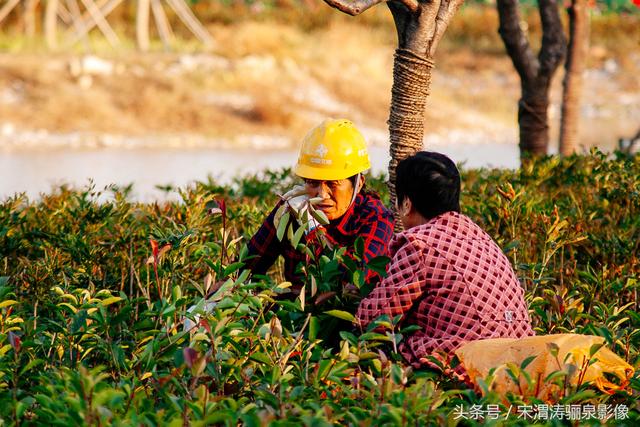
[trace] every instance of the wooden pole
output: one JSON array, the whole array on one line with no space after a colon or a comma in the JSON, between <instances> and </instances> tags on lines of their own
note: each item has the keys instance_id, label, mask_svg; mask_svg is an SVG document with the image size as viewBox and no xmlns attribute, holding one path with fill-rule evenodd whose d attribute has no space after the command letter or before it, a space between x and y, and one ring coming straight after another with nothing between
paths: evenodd
<instances>
[{"instance_id":1,"label":"wooden pole","mask_svg":"<svg viewBox=\"0 0 640 427\"><path fill-rule=\"evenodd\" d=\"M107 21L104 16L96 5L93 0L81 0L83 4L88 11L91 17L94 22L105 36L109 42L112 47L119 45L119 40L117 36Z\"/></svg>"},{"instance_id":2,"label":"wooden pole","mask_svg":"<svg viewBox=\"0 0 640 427\"><path fill-rule=\"evenodd\" d=\"M143 51L148 51L150 46L149 37L149 20L150 4L150 0L138 0L138 4L136 16L136 35L137 43L139 50Z\"/></svg>"},{"instance_id":3,"label":"wooden pole","mask_svg":"<svg viewBox=\"0 0 640 427\"><path fill-rule=\"evenodd\" d=\"M154 17L155 22L161 39L166 50L169 50L171 45L174 40L174 35L171 29L171 27L164 11L161 4L160 0L151 0L151 6Z\"/></svg>"},{"instance_id":4,"label":"wooden pole","mask_svg":"<svg viewBox=\"0 0 640 427\"><path fill-rule=\"evenodd\" d=\"M19 2L19 0L9 0L0 10L0 24L15 7Z\"/></svg>"},{"instance_id":5,"label":"wooden pole","mask_svg":"<svg viewBox=\"0 0 640 427\"><path fill-rule=\"evenodd\" d=\"M25 35L31 39L35 37L36 31L36 10L39 0L26 0L24 7L24 15Z\"/></svg>"},{"instance_id":6,"label":"wooden pole","mask_svg":"<svg viewBox=\"0 0 640 427\"><path fill-rule=\"evenodd\" d=\"M70 40L67 44L73 44L77 42L95 27L96 23L90 17L86 17L74 26L75 28L75 32ZM107 16L117 6L123 1L121 0L110 0L99 8L100 12L102 16ZM74 18L74 23L76 20Z\"/></svg>"},{"instance_id":7,"label":"wooden pole","mask_svg":"<svg viewBox=\"0 0 640 427\"><path fill-rule=\"evenodd\" d=\"M189 29L204 45L209 47L213 45L213 40L208 32L197 19L190 8L186 5L184 0L168 0L169 4L179 17Z\"/></svg>"},{"instance_id":8,"label":"wooden pole","mask_svg":"<svg viewBox=\"0 0 640 427\"><path fill-rule=\"evenodd\" d=\"M79 33L81 29L81 13L78 4L75 0L66 0L67 7L72 17L73 26L76 30L77 33ZM85 44L88 48L88 41L85 37Z\"/></svg>"},{"instance_id":9,"label":"wooden pole","mask_svg":"<svg viewBox=\"0 0 640 427\"><path fill-rule=\"evenodd\" d=\"M56 36L57 26L57 18L58 14L59 0L48 0L46 4L44 24L45 40L48 48L52 49L57 47L57 40Z\"/></svg>"}]
</instances>

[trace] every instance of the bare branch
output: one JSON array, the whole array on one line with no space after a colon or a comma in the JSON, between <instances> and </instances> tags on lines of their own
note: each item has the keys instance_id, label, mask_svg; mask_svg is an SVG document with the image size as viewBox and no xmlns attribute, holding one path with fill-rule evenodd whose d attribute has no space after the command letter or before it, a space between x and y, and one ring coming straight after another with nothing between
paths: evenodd
<instances>
[{"instance_id":1,"label":"bare branch","mask_svg":"<svg viewBox=\"0 0 640 427\"><path fill-rule=\"evenodd\" d=\"M562 25L556 0L539 0L539 9L543 32L541 48L539 55L540 69L540 74L547 76L552 75L564 58L566 54L567 44Z\"/></svg>"},{"instance_id":2,"label":"bare branch","mask_svg":"<svg viewBox=\"0 0 640 427\"><path fill-rule=\"evenodd\" d=\"M80 22L76 23L76 19L71 12L66 12L72 21L75 28L75 33L68 43L68 45L74 44L86 35L90 31L94 28L96 24L89 16L80 18ZM106 17L114 8L120 4L124 0L110 0L106 2L99 2L104 5L99 7L101 15ZM64 9L60 3L61 8L58 12L62 15Z\"/></svg>"},{"instance_id":3,"label":"bare branch","mask_svg":"<svg viewBox=\"0 0 640 427\"><path fill-rule=\"evenodd\" d=\"M453 17L464 1L465 0L442 0L436 19L436 23L435 32L428 53L428 57L434 57L438 45Z\"/></svg>"},{"instance_id":4,"label":"bare branch","mask_svg":"<svg viewBox=\"0 0 640 427\"><path fill-rule=\"evenodd\" d=\"M0 10L0 22L2 22L6 17L15 7L19 2L19 0L9 0Z\"/></svg>"},{"instance_id":5,"label":"bare branch","mask_svg":"<svg viewBox=\"0 0 640 427\"><path fill-rule=\"evenodd\" d=\"M407 7L408 10L412 12L416 12L419 8L419 4L417 0L395 0Z\"/></svg>"},{"instance_id":6,"label":"bare branch","mask_svg":"<svg viewBox=\"0 0 640 427\"><path fill-rule=\"evenodd\" d=\"M86 9L89 13L92 19L96 24L107 39L113 48L120 43L118 37L109 24L104 15L102 15L98 7L93 0L81 0Z\"/></svg>"},{"instance_id":7,"label":"bare branch","mask_svg":"<svg viewBox=\"0 0 640 427\"><path fill-rule=\"evenodd\" d=\"M192 33L206 46L210 47L214 45L213 39L205 27L200 22L194 14L190 7L185 2L185 0L168 0L168 4Z\"/></svg>"},{"instance_id":8,"label":"bare branch","mask_svg":"<svg viewBox=\"0 0 640 427\"><path fill-rule=\"evenodd\" d=\"M328 5L334 8L339 10L344 13L354 16L358 15L370 8L378 4L387 1L385 0L324 0ZM402 2L411 2L416 0L405 0ZM416 10L417 8L417 1L416 3Z\"/></svg>"},{"instance_id":9,"label":"bare branch","mask_svg":"<svg viewBox=\"0 0 640 427\"><path fill-rule=\"evenodd\" d=\"M520 26L520 18L517 0L497 0L497 4L500 24L499 33L505 45L507 52L511 59L518 73L523 80L529 81L535 78L538 72L539 64L532 51L528 41L523 31Z\"/></svg>"}]
</instances>

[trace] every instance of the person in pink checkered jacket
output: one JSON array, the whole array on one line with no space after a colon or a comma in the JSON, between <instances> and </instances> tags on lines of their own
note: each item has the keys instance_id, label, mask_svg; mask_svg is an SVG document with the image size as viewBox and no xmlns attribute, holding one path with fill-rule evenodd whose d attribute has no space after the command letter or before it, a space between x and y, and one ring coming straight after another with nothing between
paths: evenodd
<instances>
[{"instance_id":1,"label":"person in pink checkered jacket","mask_svg":"<svg viewBox=\"0 0 640 427\"><path fill-rule=\"evenodd\" d=\"M460 175L453 161L443 154L422 151L398 163L396 174L397 207L405 230L394 236L390 243L391 262L387 268L388 275L359 305L356 316L363 328L381 315L387 315L391 318L401 314L401 326L418 325L420 329L405 337L399 348L400 353L415 367L433 366L428 356L441 356L450 354L464 342L490 338L517 338L534 335L531 325L523 290L508 259L492 238L468 217L460 213Z\"/></svg>"}]
</instances>

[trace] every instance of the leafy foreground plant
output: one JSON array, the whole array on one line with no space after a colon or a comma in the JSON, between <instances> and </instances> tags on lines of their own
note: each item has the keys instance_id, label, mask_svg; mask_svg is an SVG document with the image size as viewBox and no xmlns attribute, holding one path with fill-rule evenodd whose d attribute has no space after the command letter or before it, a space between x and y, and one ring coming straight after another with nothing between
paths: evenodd
<instances>
[{"instance_id":1,"label":"leafy foreground plant","mask_svg":"<svg viewBox=\"0 0 640 427\"><path fill-rule=\"evenodd\" d=\"M381 319L365 331L351 323L355 300L341 293L337 277L346 274L357 287L362 284L363 268L381 269L382 265L363 266L357 259L345 259L340 248L312 258L305 268L306 294L294 301L281 300L288 287L277 266L268 276L252 277L242 268L246 257L242 242L256 229L278 193L292 184L279 182L286 173L272 172L223 186L208 182L180 191L181 202L145 205L129 202L127 189L110 188L105 191L60 189L34 203L19 195L0 203L0 424L69 425L425 425L494 423L511 424L569 424L577 422L556 406L555 418L526 418L523 411L555 406L524 394L510 394L504 400L491 390L491 377L479 393L437 371L417 371L405 365L394 350L404 331L398 319ZM521 171L465 170L463 209L498 241L511 258L524 285L534 325L539 334L570 332L603 336L608 346L637 369L639 364L638 253L640 231L640 158L596 153L586 156L544 159ZM581 418L580 423L636 424L640 415L638 374L631 378L627 390L608 394L581 382L571 385L561 373L545 379L563 391L556 405L569 415L572 404L599 416ZM386 198L382 176L367 181ZM522 366L510 366L511 377L523 382ZM332 318L343 322L335 332L327 333ZM216 305L209 313L203 296L210 294ZM543 385L530 378L526 386L533 390ZM455 363L435 360L447 372ZM186 316L196 325L190 330L183 330Z\"/></svg>"}]
</instances>

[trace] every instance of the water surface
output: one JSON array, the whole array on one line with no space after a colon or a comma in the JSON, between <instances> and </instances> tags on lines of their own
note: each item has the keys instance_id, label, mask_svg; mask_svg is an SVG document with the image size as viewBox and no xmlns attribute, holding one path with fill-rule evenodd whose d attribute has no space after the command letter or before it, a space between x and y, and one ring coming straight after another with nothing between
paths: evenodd
<instances>
[{"instance_id":1,"label":"water surface","mask_svg":"<svg viewBox=\"0 0 640 427\"><path fill-rule=\"evenodd\" d=\"M133 199L147 202L175 197L156 188L157 185L170 185L182 187L211 176L219 183L229 183L235 177L262 171L268 168L277 169L293 166L297 159L297 152L293 150L167 149L154 150L144 149L106 149L84 150L62 148L53 150L0 151L0 200L24 191L31 200L37 198L39 194L49 192L58 185L65 184L81 187L87 185L92 180L99 191L110 184L125 185L133 183ZM430 146L431 150L443 152L466 167L488 167L515 168L519 166L518 147L514 144L468 144L470 145ZM389 159L388 147L372 146L370 152L373 172L386 171Z\"/></svg>"}]
</instances>

